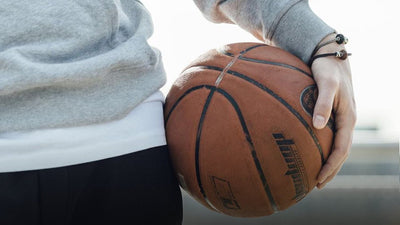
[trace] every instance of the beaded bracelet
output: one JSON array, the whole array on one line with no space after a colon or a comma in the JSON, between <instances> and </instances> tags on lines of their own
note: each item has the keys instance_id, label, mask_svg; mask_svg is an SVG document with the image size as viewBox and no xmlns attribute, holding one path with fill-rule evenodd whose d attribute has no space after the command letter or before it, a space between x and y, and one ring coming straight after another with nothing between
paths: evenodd
<instances>
[{"instance_id":1,"label":"beaded bracelet","mask_svg":"<svg viewBox=\"0 0 400 225\"><path fill-rule=\"evenodd\" d=\"M346 60L348 56L351 56L352 54L347 52L346 50L341 50L333 53L329 53L321 54L313 56L311 60L310 61L309 66L311 67L312 64L314 60L318 58L330 56L334 56L339 59L344 60Z\"/></svg>"},{"instance_id":2,"label":"beaded bracelet","mask_svg":"<svg viewBox=\"0 0 400 225\"><path fill-rule=\"evenodd\" d=\"M324 42L318 45L314 50L312 54L312 57L309 63L310 68L312 64L315 59L323 57L331 56L335 56L335 57L340 59L343 60L347 59L347 57L351 55L351 53L347 53L347 51L345 50L338 51L333 53L328 53L317 55L314 54L323 47L327 45L335 42L340 45L341 44L347 44L348 42L348 38L347 38L342 34L336 34L335 38L331 40Z\"/></svg>"},{"instance_id":3,"label":"beaded bracelet","mask_svg":"<svg viewBox=\"0 0 400 225\"><path fill-rule=\"evenodd\" d=\"M313 55L320 49L325 46L327 45L335 42L340 45L341 44L347 44L348 42L348 38L347 38L342 34L337 34L334 39L327 41L318 45L314 50L312 54Z\"/></svg>"}]
</instances>

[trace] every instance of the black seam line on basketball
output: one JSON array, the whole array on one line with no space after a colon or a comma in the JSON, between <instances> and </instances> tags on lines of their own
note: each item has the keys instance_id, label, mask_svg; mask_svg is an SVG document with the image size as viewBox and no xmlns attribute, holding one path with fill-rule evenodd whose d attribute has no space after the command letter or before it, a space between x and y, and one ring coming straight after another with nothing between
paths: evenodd
<instances>
[{"instance_id":1,"label":"black seam line on basketball","mask_svg":"<svg viewBox=\"0 0 400 225\"><path fill-rule=\"evenodd\" d=\"M322 165L326 164L325 163L324 155L322 149L322 148L318 140L318 139L312 129L301 115L281 97L270 89L258 82L245 75L235 71L229 70L226 72L228 73L235 76L240 78L252 84L261 89L269 94L277 100L287 108L293 115L297 117L297 118L303 125L311 136L319 151L321 158ZM213 70L221 71L222 69L223 68L212 66L198 66L198 68L208 69Z\"/></svg>"},{"instance_id":2,"label":"black seam line on basketball","mask_svg":"<svg viewBox=\"0 0 400 225\"><path fill-rule=\"evenodd\" d=\"M234 57L234 54L224 51L219 51L222 53L228 56L233 57Z\"/></svg>"},{"instance_id":3,"label":"black seam line on basketball","mask_svg":"<svg viewBox=\"0 0 400 225\"><path fill-rule=\"evenodd\" d=\"M229 70L242 55L252 50L253 49L260 47L265 46L265 44L258 44L251 46L241 51L240 51L238 55L233 57L231 61L226 65L224 69L217 78L215 82L215 85L217 88L222 81L225 75L227 70Z\"/></svg>"},{"instance_id":4,"label":"black seam line on basketball","mask_svg":"<svg viewBox=\"0 0 400 225\"><path fill-rule=\"evenodd\" d=\"M250 133L247 127L246 123L242 114L239 106L232 96L230 95L224 90L220 88L217 88L216 91L224 96L231 104L235 110L238 117L240 121L243 132L245 133L246 139L251 149L251 154L258 173L263 185L265 191L267 195L271 205L271 206L274 212L279 211L279 209L273 198L272 193L269 186L264 173L262 169L261 164L257 156L253 142L251 138Z\"/></svg>"},{"instance_id":5,"label":"black seam line on basketball","mask_svg":"<svg viewBox=\"0 0 400 225\"><path fill-rule=\"evenodd\" d=\"M263 44L259 44L252 46L244 50L239 53L241 55L246 53L249 52L249 51L259 47L267 46L269 45ZM235 54L222 50L220 51L219 52L231 57L234 57L235 55Z\"/></svg>"},{"instance_id":6,"label":"black seam line on basketball","mask_svg":"<svg viewBox=\"0 0 400 225\"><path fill-rule=\"evenodd\" d=\"M210 92L203 107L203 108L199 122L196 136L195 151L195 162L196 176L198 184L200 191L204 198L207 204L211 207L212 207L209 203L209 202L206 195L202 185L200 174L199 156L200 146L200 139L202 131L203 123L210 103L216 88L212 86L206 86L210 91ZM201 86L205 87L205 84Z\"/></svg>"},{"instance_id":7,"label":"black seam line on basketball","mask_svg":"<svg viewBox=\"0 0 400 225\"><path fill-rule=\"evenodd\" d=\"M246 49L240 52L239 54L242 55L256 48L260 47L267 46L266 44L256 44L256 45L249 47Z\"/></svg>"},{"instance_id":8,"label":"black seam line on basketball","mask_svg":"<svg viewBox=\"0 0 400 225\"><path fill-rule=\"evenodd\" d=\"M237 57L242 60L252 62L264 64L276 66L282 67L294 70L300 72L305 75L311 78L313 78L313 76L305 71L301 69L294 66L289 65L287 64L275 62L263 60L254 59L241 56ZM233 56L231 53L223 51L220 52L226 55L231 57Z\"/></svg>"},{"instance_id":9,"label":"black seam line on basketball","mask_svg":"<svg viewBox=\"0 0 400 225\"><path fill-rule=\"evenodd\" d=\"M251 153L258 172L269 200L274 211L278 211L279 210L274 200L268 184L266 180L265 176L263 172L255 150L254 145L251 138L246 124L244 120L243 116L239 107L235 100L225 91L221 89L214 86L208 85L201 85L191 88L181 96L185 96L195 90L203 88L211 89L205 104L203 108L199 123L198 130L196 135L195 158L196 176L200 190L207 204L211 204L208 200L202 185L201 181L199 160L200 142L202 127L205 117L209 105L213 95L216 90L226 98L231 103L235 110L241 123L242 129L246 136L246 140L249 144L251 148ZM180 97L178 101L182 100L184 98ZM173 109L169 112L172 113Z\"/></svg>"},{"instance_id":10,"label":"black seam line on basketball","mask_svg":"<svg viewBox=\"0 0 400 225\"><path fill-rule=\"evenodd\" d=\"M171 114L175 109L180 102L185 97L190 93L194 91L198 90L205 87L205 85L199 85L201 86L196 86L191 88L184 92L185 93L181 95L174 104L171 108L167 116L166 115L165 123L166 125L168 121Z\"/></svg>"}]
</instances>

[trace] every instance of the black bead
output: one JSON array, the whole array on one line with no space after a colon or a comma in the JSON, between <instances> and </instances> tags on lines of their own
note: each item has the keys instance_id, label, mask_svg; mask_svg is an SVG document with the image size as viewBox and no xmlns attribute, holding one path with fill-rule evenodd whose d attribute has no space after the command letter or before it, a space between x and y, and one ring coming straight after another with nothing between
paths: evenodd
<instances>
[{"instance_id":1,"label":"black bead","mask_svg":"<svg viewBox=\"0 0 400 225\"><path fill-rule=\"evenodd\" d=\"M339 44L345 43L345 45L347 41L345 40L347 39L344 35L340 34L337 34L336 37L336 42Z\"/></svg>"}]
</instances>

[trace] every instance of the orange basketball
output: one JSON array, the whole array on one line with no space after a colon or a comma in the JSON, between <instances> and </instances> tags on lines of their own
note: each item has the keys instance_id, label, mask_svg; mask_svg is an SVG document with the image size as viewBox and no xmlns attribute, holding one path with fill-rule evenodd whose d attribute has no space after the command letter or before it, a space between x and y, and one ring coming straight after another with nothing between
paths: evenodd
<instances>
[{"instance_id":1,"label":"orange basketball","mask_svg":"<svg viewBox=\"0 0 400 225\"><path fill-rule=\"evenodd\" d=\"M298 58L280 49L259 43L236 43L212 50L199 57L184 70L171 89L166 99L165 108L166 134L172 162L181 187L193 197L208 208L231 216L246 217L264 216L283 210L300 201L315 187L319 171L330 153L334 131L332 118L323 130L315 130L312 125L312 115L317 93L317 88L309 68Z\"/></svg>"}]
</instances>

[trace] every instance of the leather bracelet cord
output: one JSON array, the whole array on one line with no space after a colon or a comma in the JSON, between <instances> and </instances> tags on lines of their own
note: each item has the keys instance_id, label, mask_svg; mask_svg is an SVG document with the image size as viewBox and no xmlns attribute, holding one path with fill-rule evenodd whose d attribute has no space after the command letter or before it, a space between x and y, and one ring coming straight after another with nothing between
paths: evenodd
<instances>
[{"instance_id":1,"label":"leather bracelet cord","mask_svg":"<svg viewBox=\"0 0 400 225\"><path fill-rule=\"evenodd\" d=\"M347 59L347 57L352 55L351 53L347 53L347 51L345 50L341 50L333 53L329 53L321 54L313 56L311 60L310 61L309 65L311 68L311 66L314 61L315 60L319 58L324 57L334 56L339 59L343 60Z\"/></svg>"},{"instance_id":2,"label":"leather bracelet cord","mask_svg":"<svg viewBox=\"0 0 400 225\"><path fill-rule=\"evenodd\" d=\"M347 44L348 42L348 38L347 38L342 34L337 34L334 39L330 40L320 44L316 47L312 53L312 55L315 55L316 52L323 47L327 45L335 42L340 45L341 44Z\"/></svg>"}]
</instances>

